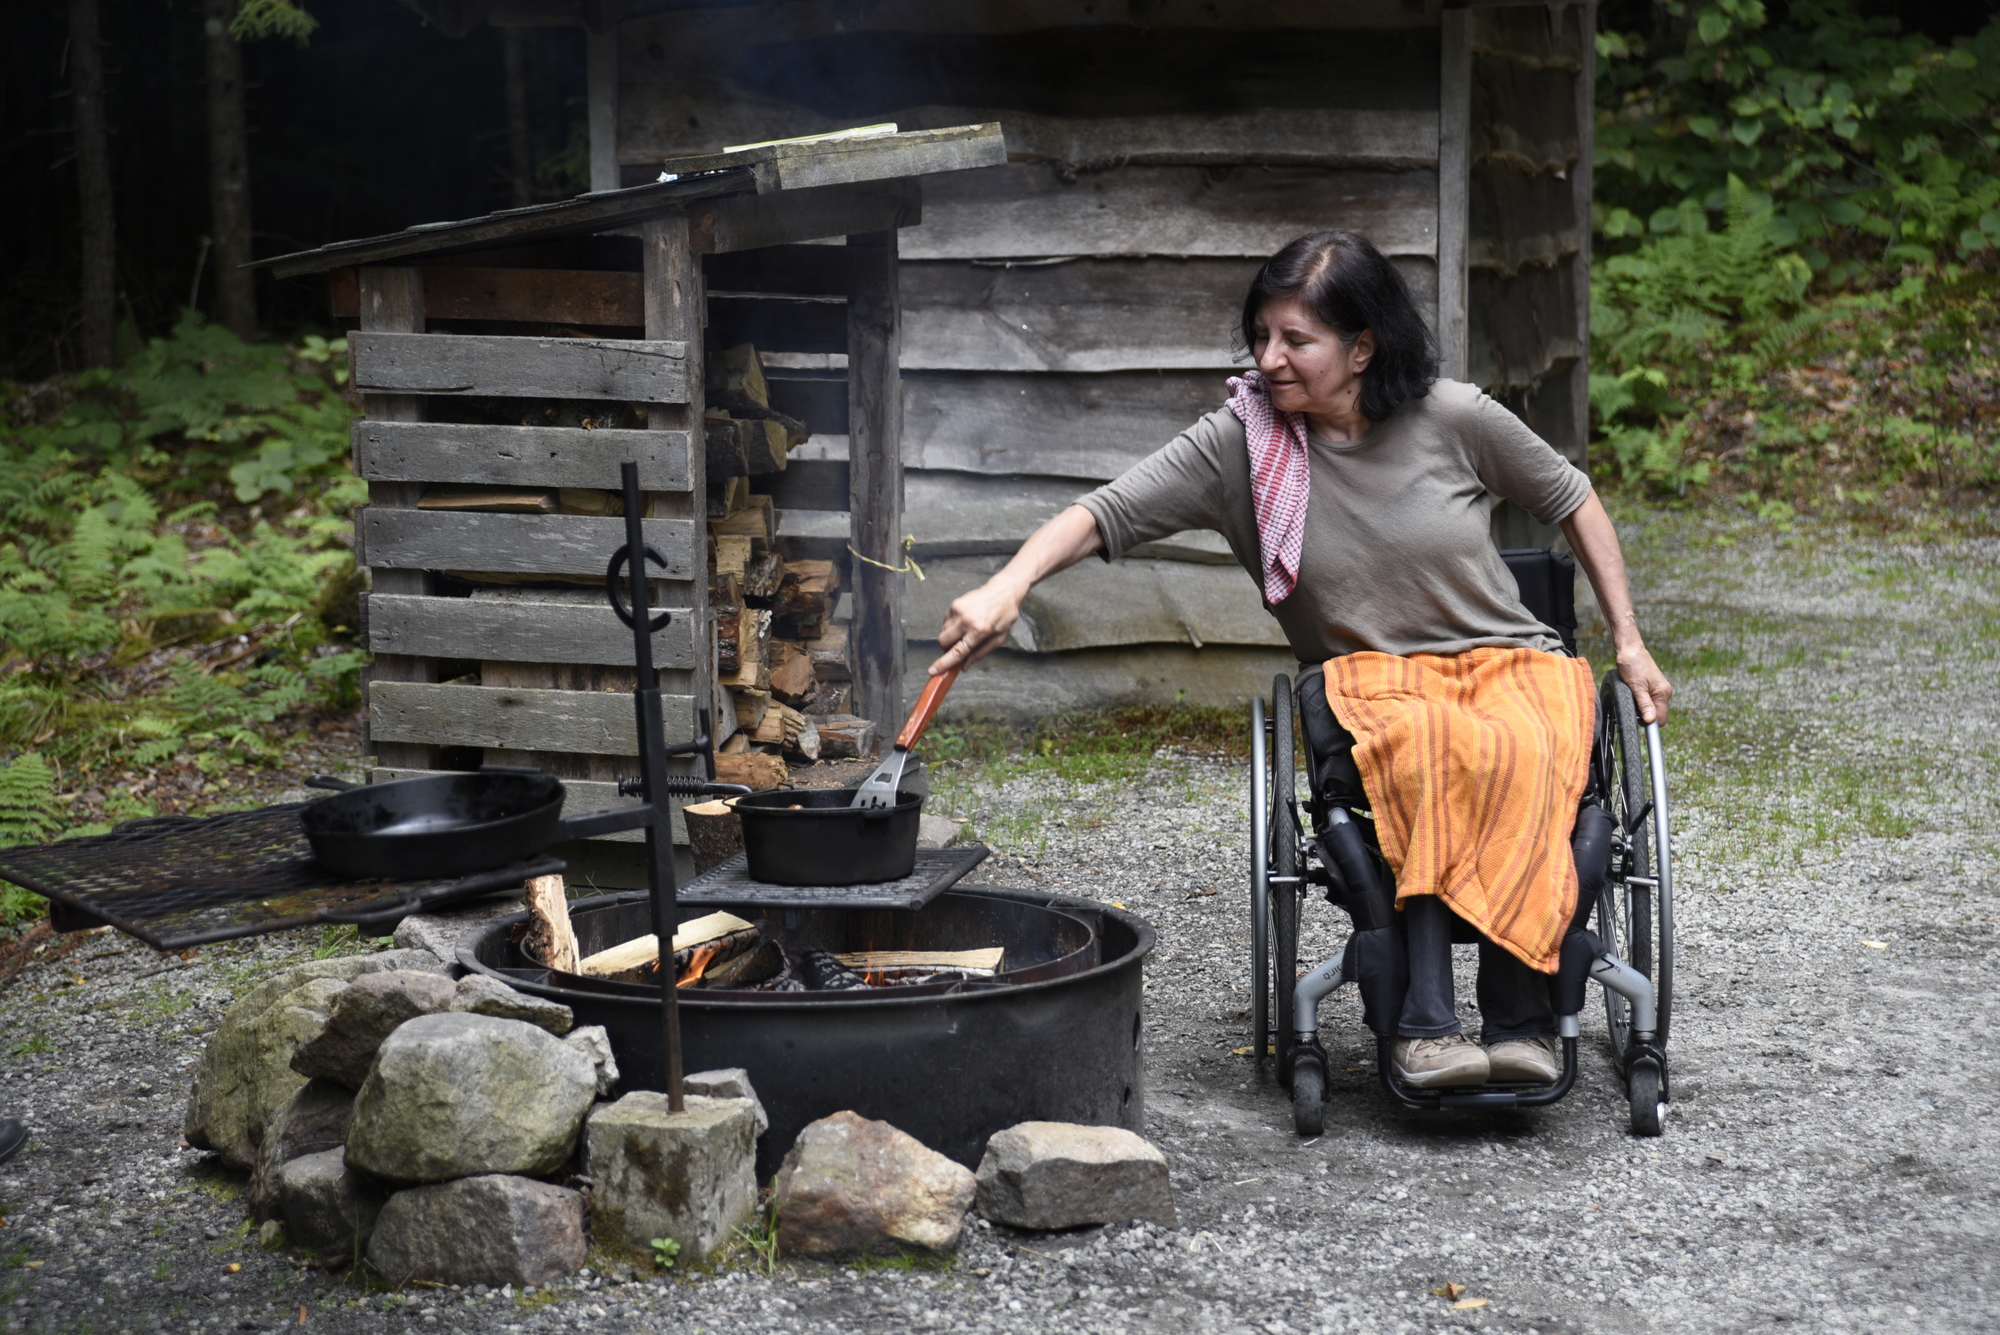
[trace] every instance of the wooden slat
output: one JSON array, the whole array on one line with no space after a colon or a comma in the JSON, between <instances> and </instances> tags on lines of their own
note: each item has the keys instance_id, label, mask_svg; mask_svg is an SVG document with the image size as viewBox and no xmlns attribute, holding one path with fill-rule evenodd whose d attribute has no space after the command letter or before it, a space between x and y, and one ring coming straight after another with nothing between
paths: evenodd
<instances>
[{"instance_id":1,"label":"wooden slat","mask_svg":"<svg viewBox=\"0 0 2000 1335\"><path fill-rule=\"evenodd\" d=\"M1234 364L1243 299L1262 259L1154 257L1083 259L1061 263L1002 267L961 262L907 262L900 267L905 326L903 370L1100 371L1227 368ZM1429 316L1436 304L1436 268L1427 257L1403 256L1393 261L1409 283L1420 310Z\"/></svg>"},{"instance_id":2,"label":"wooden slat","mask_svg":"<svg viewBox=\"0 0 2000 1335\"><path fill-rule=\"evenodd\" d=\"M811 143L782 143L728 152L673 158L658 164L667 172L683 175L748 166L755 168L761 190L795 191L962 170L1005 163L1007 151L999 124L962 124L872 137Z\"/></svg>"},{"instance_id":3,"label":"wooden slat","mask_svg":"<svg viewBox=\"0 0 2000 1335\"><path fill-rule=\"evenodd\" d=\"M908 466L992 474L1040 474L1107 481L1167 442L1202 415L1226 402L1225 371L1171 371L1162 373L1060 374L913 373L905 376L904 460Z\"/></svg>"},{"instance_id":4,"label":"wooden slat","mask_svg":"<svg viewBox=\"0 0 2000 1335\"><path fill-rule=\"evenodd\" d=\"M625 757L639 754L632 695L613 691L571 691L378 682L370 700L370 723L377 738L430 744ZM691 740L692 699L687 696L664 696L665 741L670 744Z\"/></svg>"},{"instance_id":5,"label":"wooden slat","mask_svg":"<svg viewBox=\"0 0 2000 1335\"><path fill-rule=\"evenodd\" d=\"M1509 279L1485 270L1475 270L1471 276L1470 379L1493 393L1523 388L1541 378L1556 364L1582 357L1582 340L1576 326L1575 269L1565 264L1550 268L1528 266Z\"/></svg>"},{"instance_id":6,"label":"wooden slat","mask_svg":"<svg viewBox=\"0 0 2000 1335\"><path fill-rule=\"evenodd\" d=\"M625 544L623 518L552 515L509 515L380 509L372 506L362 513L360 522L369 566L419 570L470 570L519 575L602 575L612 554ZM692 580L700 570L695 556L696 530L693 520L644 520L648 544L666 558L669 568L663 573L649 563L657 579Z\"/></svg>"},{"instance_id":7,"label":"wooden slat","mask_svg":"<svg viewBox=\"0 0 2000 1335\"><path fill-rule=\"evenodd\" d=\"M1436 325L1440 349L1440 373L1449 378L1464 379L1468 364L1466 275L1468 250L1470 146L1470 17L1464 10L1451 10L1442 15L1440 138L1437 202L1437 282Z\"/></svg>"},{"instance_id":8,"label":"wooden slat","mask_svg":"<svg viewBox=\"0 0 2000 1335\"><path fill-rule=\"evenodd\" d=\"M848 303L849 458L851 545L857 555L850 565L852 612L849 641L854 713L874 721L883 736L892 736L901 723L904 650L903 613L903 470L901 444L904 409L899 367L901 336L899 316L898 232L890 230L848 237L848 246L873 257Z\"/></svg>"},{"instance_id":9,"label":"wooden slat","mask_svg":"<svg viewBox=\"0 0 2000 1335\"><path fill-rule=\"evenodd\" d=\"M639 274L588 270L431 266L423 270L426 315L431 320L480 320L594 326L638 327L643 323ZM353 318L359 306L355 269L341 269L329 275L332 315L336 318Z\"/></svg>"},{"instance_id":10,"label":"wooden slat","mask_svg":"<svg viewBox=\"0 0 2000 1335\"><path fill-rule=\"evenodd\" d=\"M565 794L563 813L567 818L638 805L639 799L619 794L616 782L583 780L564 778L563 782ZM408 768L379 767L370 771L370 783L382 783L404 778L424 777L437 771ZM676 844L687 845L688 839L681 803L676 800L671 809L673 839ZM645 831L632 830L597 837L606 842L644 843Z\"/></svg>"},{"instance_id":11,"label":"wooden slat","mask_svg":"<svg viewBox=\"0 0 2000 1335\"><path fill-rule=\"evenodd\" d=\"M1135 166L1066 180L1057 165L1024 163L938 177L927 185L923 224L909 231L901 248L906 259L963 259L1082 255L1268 256L1304 232L1337 227L1364 232L1387 254L1434 256L1436 248L1437 175L1430 171L1384 172L1255 167L1216 169Z\"/></svg>"},{"instance_id":12,"label":"wooden slat","mask_svg":"<svg viewBox=\"0 0 2000 1335\"><path fill-rule=\"evenodd\" d=\"M1471 81L1471 161L1504 161L1523 171L1567 174L1578 158L1580 145L1573 95L1577 74L1570 68L1533 68L1475 53Z\"/></svg>"},{"instance_id":13,"label":"wooden slat","mask_svg":"<svg viewBox=\"0 0 2000 1335\"><path fill-rule=\"evenodd\" d=\"M454 659L631 667L633 656L632 634L606 605L591 606L572 603L370 594L367 619L369 647L373 652L420 655ZM655 663L658 668L688 669L694 666L692 616L688 609L671 609L674 620L652 637Z\"/></svg>"},{"instance_id":14,"label":"wooden slat","mask_svg":"<svg viewBox=\"0 0 2000 1335\"><path fill-rule=\"evenodd\" d=\"M1526 173L1506 161L1477 163L1471 171L1468 268L1509 275L1528 267L1555 265L1579 252L1589 231L1587 213L1579 217L1571 181L1547 172Z\"/></svg>"},{"instance_id":15,"label":"wooden slat","mask_svg":"<svg viewBox=\"0 0 2000 1335\"><path fill-rule=\"evenodd\" d=\"M375 421L361 418L352 425L356 470L368 481L487 483L501 485L615 489L620 486L620 464L628 459L639 463L642 488L651 491L688 491L688 432Z\"/></svg>"},{"instance_id":16,"label":"wooden slat","mask_svg":"<svg viewBox=\"0 0 2000 1335\"><path fill-rule=\"evenodd\" d=\"M686 400L686 344L672 341L575 339L482 335L359 333L350 337L356 387L364 392L433 395L471 395L528 398L606 399L675 404Z\"/></svg>"},{"instance_id":17,"label":"wooden slat","mask_svg":"<svg viewBox=\"0 0 2000 1335\"><path fill-rule=\"evenodd\" d=\"M770 194L734 195L689 205L688 215L691 239L697 253L708 254L790 244L848 234L913 226L922 219L922 192L916 179L829 186Z\"/></svg>"},{"instance_id":18,"label":"wooden slat","mask_svg":"<svg viewBox=\"0 0 2000 1335\"><path fill-rule=\"evenodd\" d=\"M1437 155L1436 109L1274 107L1208 112L1169 112L1144 116L1061 117L1014 109L973 112L963 108L923 107L897 113L898 122L918 124L954 117L997 120L1003 127L1011 160L1045 159L1091 169L1116 165L1213 166L1259 165L1341 167L1400 170L1435 166Z\"/></svg>"}]
</instances>

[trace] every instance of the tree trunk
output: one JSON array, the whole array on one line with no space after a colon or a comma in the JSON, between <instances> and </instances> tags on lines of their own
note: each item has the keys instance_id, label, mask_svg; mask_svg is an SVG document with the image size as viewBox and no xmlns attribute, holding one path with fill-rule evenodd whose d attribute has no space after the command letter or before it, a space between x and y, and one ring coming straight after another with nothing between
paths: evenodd
<instances>
[{"instance_id":1,"label":"tree trunk","mask_svg":"<svg viewBox=\"0 0 2000 1335\"><path fill-rule=\"evenodd\" d=\"M514 27L502 28L506 104L510 158L511 202L514 207L524 207L532 202L532 167L527 104L527 84L525 68L525 42L522 30Z\"/></svg>"},{"instance_id":2,"label":"tree trunk","mask_svg":"<svg viewBox=\"0 0 2000 1335\"><path fill-rule=\"evenodd\" d=\"M253 274L242 267L253 260L252 249L242 48L228 30L237 8L237 0L204 0L210 186L215 279L212 318L243 338L254 337L257 323Z\"/></svg>"},{"instance_id":3,"label":"tree trunk","mask_svg":"<svg viewBox=\"0 0 2000 1335\"><path fill-rule=\"evenodd\" d=\"M84 366L110 366L115 358L115 236L98 0L69 0L70 52L75 140L78 170L82 255L81 359Z\"/></svg>"}]
</instances>

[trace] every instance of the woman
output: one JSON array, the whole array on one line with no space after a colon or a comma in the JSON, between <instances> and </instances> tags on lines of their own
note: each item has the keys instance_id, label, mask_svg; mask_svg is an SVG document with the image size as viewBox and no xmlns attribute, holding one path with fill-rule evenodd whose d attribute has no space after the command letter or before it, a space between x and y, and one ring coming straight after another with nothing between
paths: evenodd
<instances>
[{"instance_id":1,"label":"woman","mask_svg":"<svg viewBox=\"0 0 2000 1335\"><path fill-rule=\"evenodd\" d=\"M1160 450L1042 526L998 574L951 605L931 675L974 662L1003 644L1032 585L1095 552L1113 560L1138 544L1191 528L1219 531L1256 582L1302 663L1325 663L1329 701L1342 726L1361 736L1355 749L1397 881L1410 974L1392 1048L1397 1078L1420 1087L1556 1078L1555 1021L1543 986L1576 892L1566 844L1589 743L1589 666L1563 658L1559 638L1527 612L1490 539L1490 509L1502 497L1561 530L1592 583L1642 720L1664 721L1672 689L1642 644L1615 531L1586 477L1476 386L1436 379L1431 339L1400 275L1363 236L1330 230L1297 239L1263 266L1244 301L1241 330L1258 368L1230 381L1233 397ZM1419 854L1391 840L1383 812L1421 786L1406 770L1429 715L1399 714L1414 674L1437 697L1469 700L1475 676L1484 695L1470 717L1482 725L1512 706L1509 681L1543 680L1559 719L1526 722L1499 742L1539 756L1544 776L1527 775L1546 811L1561 815L1535 846L1506 829L1477 838L1527 849L1517 861L1536 864L1496 907L1490 848L1411 873ZM1485 1048L1463 1037L1452 996L1448 932L1453 911L1487 933L1479 967Z\"/></svg>"}]
</instances>

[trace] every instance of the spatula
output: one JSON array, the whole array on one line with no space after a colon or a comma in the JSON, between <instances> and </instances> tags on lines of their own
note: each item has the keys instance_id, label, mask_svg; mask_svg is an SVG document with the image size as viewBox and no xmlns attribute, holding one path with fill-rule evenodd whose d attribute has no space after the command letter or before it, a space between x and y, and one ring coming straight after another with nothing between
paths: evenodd
<instances>
[{"instance_id":1,"label":"spatula","mask_svg":"<svg viewBox=\"0 0 2000 1335\"><path fill-rule=\"evenodd\" d=\"M893 808L897 803L901 780L910 752L925 732L958 674L958 669L954 668L928 680L916 704L894 742L892 750L858 788L850 807L883 810Z\"/></svg>"}]
</instances>

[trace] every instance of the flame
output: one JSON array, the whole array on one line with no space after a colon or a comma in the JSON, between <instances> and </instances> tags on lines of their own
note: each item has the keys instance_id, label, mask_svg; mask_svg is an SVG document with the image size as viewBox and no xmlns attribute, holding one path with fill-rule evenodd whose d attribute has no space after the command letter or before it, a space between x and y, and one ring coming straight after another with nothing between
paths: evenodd
<instances>
[{"instance_id":1,"label":"flame","mask_svg":"<svg viewBox=\"0 0 2000 1335\"><path fill-rule=\"evenodd\" d=\"M721 942L710 942L697 947L692 954L688 971L676 982L676 987L688 987L702 978L708 965L721 950Z\"/></svg>"}]
</instances>

